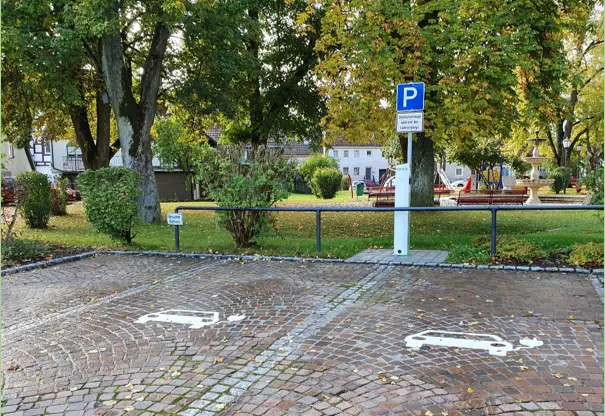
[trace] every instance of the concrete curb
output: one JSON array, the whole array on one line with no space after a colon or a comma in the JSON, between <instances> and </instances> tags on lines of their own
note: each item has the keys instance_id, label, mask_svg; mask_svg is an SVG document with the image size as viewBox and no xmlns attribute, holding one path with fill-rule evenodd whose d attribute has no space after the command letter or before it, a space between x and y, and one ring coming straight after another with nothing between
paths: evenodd
<instances>
[{"instance_id":1,"label":"concrete curb","mask_svg":"<svg viewBox=\"0 0 605 416\"><path fill-rule=\"evenodd\" d=\"M390 261L386 262L366 260L362 261L343 259L319 258L293 257L225 254L185 253L145 251L100 250L39 262L2 270L0 275L4 276L76 261L104 254L109 255L135 255L213 259L259 261L279 261L325 263L369 264L410 267L462 269L497 270L536 272L570 273L600 275L605 274L603 269L566 268L549 267L545 268L539 267L499 265L481 265L450 263L423 263L404 264Z\"/></svg>"}]
</instances>

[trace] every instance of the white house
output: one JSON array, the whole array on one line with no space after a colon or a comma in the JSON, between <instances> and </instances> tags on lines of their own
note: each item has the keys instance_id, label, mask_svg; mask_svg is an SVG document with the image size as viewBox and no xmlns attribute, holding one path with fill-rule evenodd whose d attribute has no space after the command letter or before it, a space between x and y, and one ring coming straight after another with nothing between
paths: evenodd
<instances>
[{"instance_id":1,"label":"white house","mask_svg":"<svg viewBox=\"0 0 605 416\"><path fill-rule=\"evenodd\" d=\"M386 173L389 165L387 159L382 155L381 146L376 144L366 144L362 145L352 144L342 141L338 141L329 148L324 147L324 155L328 155L338 161L341 172L345 175L350 175L352 180L371 180L376 183L380 183L380 178Z\"/></svg>"},{"instance_id":2,"label":"white house","mask_svg":"<svg viewBox=\"0 0 605 416\"><path fill-rule=\"evenodd\" d=\"M14 148L13 144L4 141L2 144L2 168L1 177L14 177L20 173L29 172L35 169L31 155L23 149Z\"/></svg>"}]
</instances>

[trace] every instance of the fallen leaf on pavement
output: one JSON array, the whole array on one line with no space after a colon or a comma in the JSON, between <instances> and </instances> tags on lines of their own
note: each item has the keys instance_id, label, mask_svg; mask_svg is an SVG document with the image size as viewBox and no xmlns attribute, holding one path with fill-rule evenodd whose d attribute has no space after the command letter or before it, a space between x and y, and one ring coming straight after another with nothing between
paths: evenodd
<instances>
[{"instance_id":1,"label":"fallen leaf on pavement","mask_svg":"<svg viewBox=\"0 0 605 416\"><path fill-rule=\"evenodd\" d=\"M474 389L470 387L467 389L468 394L469 393L473 393L474 391Z\"/></svg>"}]
</instances>

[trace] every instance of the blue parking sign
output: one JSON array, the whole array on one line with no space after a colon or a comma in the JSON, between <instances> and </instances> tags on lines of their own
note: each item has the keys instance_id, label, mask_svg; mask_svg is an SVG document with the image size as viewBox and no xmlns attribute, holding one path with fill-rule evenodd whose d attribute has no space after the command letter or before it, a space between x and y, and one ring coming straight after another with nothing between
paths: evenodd
<instances>
[{"instance_id":1,"label":"blue parking sign","mask_svg":"<svg viewBox=\"0 0 605 416\"><path fill-rule=\"evenodd\" d=\"M400 84L397 86L396 111L424 111L425 85L423 82L413 83Z\"/></svg>"}]
</instances>

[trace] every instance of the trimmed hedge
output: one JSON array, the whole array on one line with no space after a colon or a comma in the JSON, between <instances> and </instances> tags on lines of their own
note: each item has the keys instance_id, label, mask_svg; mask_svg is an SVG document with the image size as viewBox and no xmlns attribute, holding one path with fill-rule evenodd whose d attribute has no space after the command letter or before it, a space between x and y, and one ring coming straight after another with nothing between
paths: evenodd
<instances>
[{"instance_id":1,"label":"trimmed hedge","mask_svg":"<svg viewBox=\"0 0 605 416\"><path fill-rule=\"evenodd\" d=\"M342 183L342 174L336 169L327 168L325 169L320 169L316 170L313 176L311 186L314 193L317 197L324 199L332 199L340 188Z\"/></svg>"},{"instance_id":2,"label":"trimmed hedge","mask_svg":"<svg viewBox=\"0 0 605 416\"><path fill-rule=\"evenodd\" d=\"M32 171L17 175L15 182L15 195L20 204L20 209L27 225L31 228L40 229L47 228L52 209L51 190L49 181L47 176L39 172Z\"/></svg>"},{"instance_id":3,"label":"trimmed hedge","mask_svg":"<svg viewBox=\"0 0 605 416\"><path fill-rule=\"evenodd\" d=\"M141 195L141 187L142 175L134 170L123 167L110 167L81 173L77 179L81 190L87 221L95 231L109 235L112 239L125 242L129 244L135 236L134 229L137 222L138 206L137 202Z\"/></svg>"},{"instance_id":4,"label":"trimmed hedge","mask_svg":"<svg viewBox=\"0 0 605 416\"><path fill-rule=\"evenodd\" d=\"M60 216L68 214L66 210L68 197L66 190L67 182L67 178L57 178L57 184L51 187L51 195L52 207L51 211L53 216Z\"/></svg>"},{"instance_id":5,"label":"trimmed hedge","mask_svg":"<svg viewBox=\"0 0 605 416\"><path fill-rule=\"evenodd\" d=\"M338 162L330 157L317 154L314 154L301 164L301 165L298 169L298 171L301 176L310 187L314 175L317 170L323 168L329 168L338 170Z\"/></svg>"}]
</instances>

